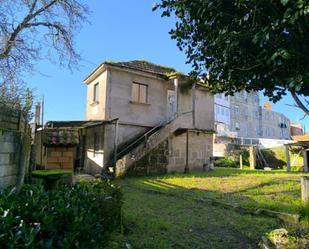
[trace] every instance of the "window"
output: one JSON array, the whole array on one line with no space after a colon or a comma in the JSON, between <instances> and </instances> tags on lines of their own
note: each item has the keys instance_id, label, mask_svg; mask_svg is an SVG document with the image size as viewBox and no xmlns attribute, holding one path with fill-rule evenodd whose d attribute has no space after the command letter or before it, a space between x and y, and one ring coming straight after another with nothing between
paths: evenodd
<instances>
[{"instance_id":1,"label":"window","mask_svg":"<svg viewBox=\"0 0 309 249\"><path fill-rule=\"evenodd\" d=\"M132 87L132 101L140 103L147 103L148 93L148 87L147 85L133 82Z\"/></svg>"},{"instance_id":2,"label":"window","mask_svg":"<svg viewBox=\"0 0 309 249\"><path fill-rule=\"evenodd\" d=\"M93 93L93 102L98 102L99 100L99 83L95 83Z\"/></svg>"},{"instance_id":3,"label":"window","mask_svg":"<svg viewBox=\"0 0 309 249\"><path fill-rule=\"evenodd\" d=\"M216 113L219 114L220 112L220 107L218 106L216 106Z\"/></svg>"},{"instance_id":4,"label":"window","mask_svg":"<svg viewBox=\"0 0 309 249\"><path fill-rule=\"evenodd\" d=\"M225 111L224 108L221 108L221 115L224 115Z\"/></svg>"},{"instance_id":5,"label":"window","mask_svg":"<svg viewBox=\"0 0 309 249\"><path fill-rule=\"evenodd\" d=\"M240 126L238 122L236 122L235 125L236 130L240 130Z\"/></svg>"},{"instance_id":6,"label":"window","mask_svg":"<svg viewBox=\"0 0 309 249\"><path fill-rule=\"evenodd\" d=\"M234 108L235 112L235 114L239 114L240 110L239 111L239 106L236 105Z\"/></svg>"}]
</instances>

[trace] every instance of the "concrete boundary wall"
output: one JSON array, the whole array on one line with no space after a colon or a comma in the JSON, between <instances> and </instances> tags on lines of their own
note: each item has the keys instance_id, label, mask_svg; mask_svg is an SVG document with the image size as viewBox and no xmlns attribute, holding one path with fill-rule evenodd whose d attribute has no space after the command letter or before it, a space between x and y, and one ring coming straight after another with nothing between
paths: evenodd
<instances>
[{"instance_id":1,"label":"concrete boundary wall","mask_svg":"<svg viewBox=\"0 0 309 249\"><path fill-rule=\"evenodd\" d=\"M27 124L25 119L21 113L1 106L0 109L0 189L9 186L19 186L23 183L25 174L29 164L30 148L31 139L30 138L30 130Z\"/></svg>"}]
</instances>

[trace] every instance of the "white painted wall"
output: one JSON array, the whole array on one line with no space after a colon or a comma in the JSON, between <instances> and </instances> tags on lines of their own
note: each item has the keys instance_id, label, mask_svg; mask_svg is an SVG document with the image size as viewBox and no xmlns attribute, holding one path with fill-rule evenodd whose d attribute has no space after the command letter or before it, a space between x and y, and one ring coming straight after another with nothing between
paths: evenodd
<instances>
[{"instance_id":1,"label":"white painted wall","mask_svg":"<svg viewBox=\"0 0 309 249\"><path fill-rule=\"evenodd\" d=\"M214 104L215 122L218 123L222 123L227 125L228 127L230 124L230 118L231 120L230 113L230 97L223 94L218 94L214 95Z\"/></svg>"}]
</instances>

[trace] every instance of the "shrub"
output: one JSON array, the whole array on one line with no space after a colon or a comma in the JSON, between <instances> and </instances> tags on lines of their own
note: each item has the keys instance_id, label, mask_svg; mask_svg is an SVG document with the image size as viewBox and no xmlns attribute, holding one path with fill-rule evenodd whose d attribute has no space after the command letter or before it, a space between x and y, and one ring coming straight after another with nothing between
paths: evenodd
<instances>
[{"instance_id":1,"label":"shrub","mask_svg":"<svg viewBox=\"0 0 309 249\"><path fill-rule=\"evenodd\" d=\"M223 167L234 168L238 168L238 166L237 162L234 161L234 160L227 158L221 158L217 160L216 160L214 164L215 164L215 167Z\"/></svg>"},{"instance_id":2,"label":"shrub","mask_svg":"<svg viewBox=\"0 0 309 249\"><path fill-rule=\"evenodd\" d=\"M109 183L99 181L95 181L90 183L83 183L77 184L72 187L64 187L49 191L44 191L43 186L29 185L24 185L19 192L8 189L3 190L0 196L0 248L102 248L107 241L110 233L120 227L121 217L122 195L120 189Z\"/></svg>"},{"instance_id":3,"label":"shrub","mask_svg":"<svg viewBox=\"0 0 309 249\"><path fill-rule=\"evenodd\" d=\"M243 165L249 165L249 153L248 149L243 147L239 145L231 144L229 144L226 152L225 157L231 160L232 160L238 164L236 165L239 165L240 155L242 155Z\"/></svg>"},{"instance_id":4,"label":"shrub","mask_svg":"<svg viewBox=\"0 0 309 249\"><path fill-rule=\"evenodd\" d=\"M308 227L309 225L309 202L305 202L307 203L302 203L299 208L298 213L300 214L301 218L301 223L306 226Z\"/></svg>"}]
</instances>

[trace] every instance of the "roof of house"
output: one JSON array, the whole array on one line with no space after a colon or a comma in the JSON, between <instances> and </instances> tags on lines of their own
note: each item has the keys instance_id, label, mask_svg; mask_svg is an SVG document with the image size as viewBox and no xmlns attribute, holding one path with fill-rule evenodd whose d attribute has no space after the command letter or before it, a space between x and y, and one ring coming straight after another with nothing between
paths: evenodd
<instances>
[{"instance_id":1,"label":"roof of house","mask_svg":"<svg viewBox=\"0 0 309 249\"><path fill-rule=\"evenodd\" d=\"M141 60L130 60L132 61L122 62L118 62L106 61L102 63L91 72L84 80L84 82L88 82L86 81L93 76L96 75L95 77L97 76L105 70L105 66L110 66L125 69L138 71L143 73L147 73L167 79L167 77L177 75L185 75L182 73L178 72L173 68L160 65L152 63L147 61Z\"/></svg>"},{"instance_id":2,"label":"roof of house","mask_svg":"<svg viewBox=\"0 0 309 249\"><path fill-rule=\"evenodd\" d=\"M149 73L161 75L166 75L177 71L173 68L155 64L147 61L141 60L131 60L133 61L121 62L105 62L104 64L115 66L117 67L131 69Z\"/></svg>"}]
</instances>

